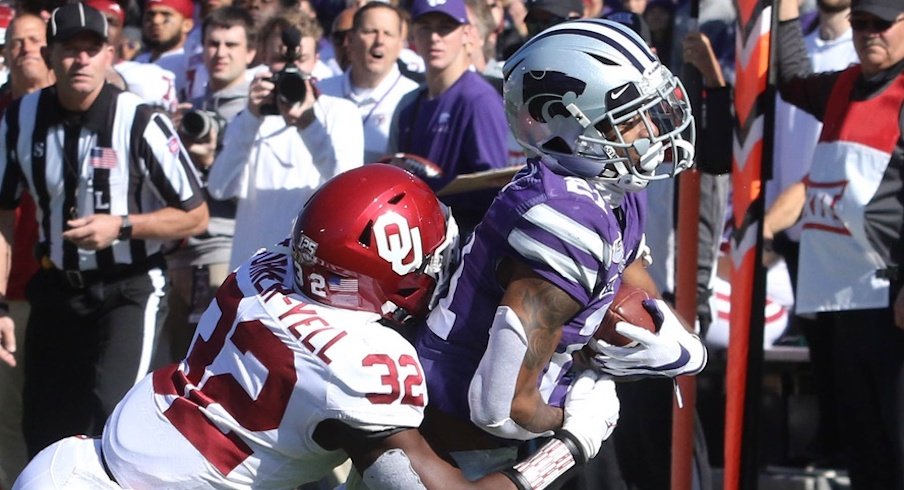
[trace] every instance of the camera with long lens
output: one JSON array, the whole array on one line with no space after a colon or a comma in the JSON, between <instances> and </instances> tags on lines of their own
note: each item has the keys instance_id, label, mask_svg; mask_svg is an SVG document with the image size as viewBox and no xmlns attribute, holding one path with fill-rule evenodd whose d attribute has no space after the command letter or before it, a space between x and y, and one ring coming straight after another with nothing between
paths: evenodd
<instances>
[{"instance_id":1,"label":"camera with long lens","mask_svg":"<svg viewBox=\"0 0 904 490\"><path fill-rule=\"evenodd\" d=\"M207 139L211 131L216 127L217 137L217 144L218 148L222 144L223 136L225 131L226 121L215 112L203 110L190 110L183 115L180 127L180 132L187 138L193 141L202 141Z\"/></svg>"},{"instance_id":2,"label":"camera with long lens","mask_svg":"<svg viewBox=\"0 0 904 490\"><path fill-rule=\"evenodd\" d=\"M295 62L299 57L299 47L301 40L301 32L296 28L291 26L283 30L281 36L282 42L285 47L284 60L285 64L284 68L272 76L270 80L275 86L273 100L262 105L260 109L263 115L278 115L279 111L276 102L277 97L287 104L294 104L303 101L307 94L307 81L311 76L295 66Z\"/></svg>"}]
</instances>

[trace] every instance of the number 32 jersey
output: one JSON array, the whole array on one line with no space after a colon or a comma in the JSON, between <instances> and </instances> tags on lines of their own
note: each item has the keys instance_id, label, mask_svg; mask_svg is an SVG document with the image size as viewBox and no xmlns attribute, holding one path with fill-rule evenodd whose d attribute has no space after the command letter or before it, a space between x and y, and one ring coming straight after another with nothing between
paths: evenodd
<instances>
[{"instance_id":1,"label":"number 32 jersey","mask_svg":"<svg viewBox=\"0 0 904 490\"><path fill-rule=\"evenodd\" d=\"M201 319L187 356L181 363L153 372L136 385L117 406L103 434L103 454L116 480L126 488L235 488L283 489L318 480L346 459L344 451L326 451L311 437L319 422L334 418L356 428L373 432L399 427L419 427L427 399L422 368L412 345L392 329L380 325L376 314L337 309L318 304L295 292L293 266L287 246L258 253L227 278Z\"/></svg>"}]
</instances>

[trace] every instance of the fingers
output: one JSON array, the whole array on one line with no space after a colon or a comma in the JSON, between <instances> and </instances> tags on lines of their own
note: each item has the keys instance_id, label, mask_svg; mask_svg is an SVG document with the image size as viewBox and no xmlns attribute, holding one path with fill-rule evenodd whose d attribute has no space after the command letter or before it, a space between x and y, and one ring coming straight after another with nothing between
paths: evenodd
<instances>
[{"instance_id":1,"label":"fingers","mask_svg":"<svg viewBox=\"0 0 904 490\"><path fill-rule=\"evenodd\" d=\"M0 318L0 342L0 361L1 361L12 367L16 367L16 361L13 354L16 350L16 341L14 331L14 323L8 316L6 317Z\"/></svg>"}]
</instances>

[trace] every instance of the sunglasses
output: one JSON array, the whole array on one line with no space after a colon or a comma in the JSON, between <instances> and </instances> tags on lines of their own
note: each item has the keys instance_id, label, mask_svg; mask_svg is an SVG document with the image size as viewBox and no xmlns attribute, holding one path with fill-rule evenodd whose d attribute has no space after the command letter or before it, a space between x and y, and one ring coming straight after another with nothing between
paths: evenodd
<instances>
[{"instance_id":1,"label":"sunglasses","mask_svg":"<svg viewBox=\"0 0 904 490\"><path fill-rule=\"evenodd\" d=\"M854 17L849 19L851 27L854 31L873 33L885 32L895 24L904 19L904 18L900 18L890 21L873 17Z\"/></svg>"}]
</instances>

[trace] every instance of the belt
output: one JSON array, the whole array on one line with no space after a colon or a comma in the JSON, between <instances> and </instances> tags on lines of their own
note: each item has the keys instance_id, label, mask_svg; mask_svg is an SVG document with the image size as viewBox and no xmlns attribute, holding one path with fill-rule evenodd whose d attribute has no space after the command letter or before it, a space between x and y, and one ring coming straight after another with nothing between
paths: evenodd
<instances>
[{"instance_id":1,"label":"belt","mask_svg":"<svg viewBox=\"0 0 904 490\"><path fill-rule=\"evenodd\" d=\"M40 261L43 269L53 273L59 274L64 283L74 289L83 289L94 284L115 282L143 274L152 269L158 268L165 269L165 260L162 254L155 254L148 257L145 261L135 264L116 264L110 267L83 271L58 269L53 264L47 257L43 257Z\"/></svg>"}]
</instances>

